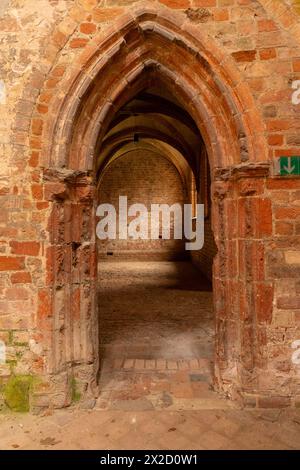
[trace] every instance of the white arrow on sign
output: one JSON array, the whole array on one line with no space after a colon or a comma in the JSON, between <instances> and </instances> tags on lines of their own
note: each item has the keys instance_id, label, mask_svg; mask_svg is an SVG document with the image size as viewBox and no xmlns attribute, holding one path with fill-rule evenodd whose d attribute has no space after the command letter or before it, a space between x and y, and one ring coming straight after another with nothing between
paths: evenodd
<instances>
[{"instance_id":1,"label":"white arrow on sign","mask_svg":"<svg viewBox=\"0 0 300 470\"><path fill-rule=\"evenodd\" d=\"M287 167L285 164L283 167L283 168L286 172L290 174L295 170L295 166L294 165L292 166L291 160L292 159L288 158L288 163Z\"/></svg>"}]
</instances>

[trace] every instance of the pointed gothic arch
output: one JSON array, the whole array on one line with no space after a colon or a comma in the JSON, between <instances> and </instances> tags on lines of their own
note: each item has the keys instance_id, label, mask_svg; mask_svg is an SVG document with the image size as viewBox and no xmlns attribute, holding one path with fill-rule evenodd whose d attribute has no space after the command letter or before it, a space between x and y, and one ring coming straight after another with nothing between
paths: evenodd
<instances>
[{"instance_id":1,"label":"pointed gothic arch","mask_svg":"<svg viewBox=\"0 0 300 470\"><path fill-rule=\"evenodd\" d=\"M232 59L227 57L205 34L191 24L183 23L181 14L172 13L171 17L145 9L120 18L116 28L93 38L73 65L65 71L49 103L48 111L40 125L36 126L37 118L41 119L37 106L32 119L32 150L39 144L43 160L45 199L50 202L48 230L49 237L46 249L46 284L39 297L47 296L49 306L46 318L43 311L38 312L37 323L46 357L45 373L50 377L53 406L63 406L71 400L68 391L71 378L74 374L84 393L96 394L99 366L96 288L97 265L95 235L95 189L96 157L109 124L120 107L152 82L170 92L191 116L198 127L207 148L213 181L213 228L219 251L214 266L214 299L216 319L216 349L215 374L217 386L232 397L257 392L257 366L262 367L264 363L259 354L259 341L262 336L263 326L257 326L256 309L257 281L264 282L261 278L257 279L246 261L249 248L240 227L228 225L228 220L245 216L259 219L255 197L257 180L265 178L268 173L268 155L262 118L256 110L253 98ZM254 223L255 233L250 241L252 250L259 249L261 237L265 235ZM250 188L240 187L244 177L249 181ZM47 89L48 76L40 95Z\"/></svg>"}]
</instances>

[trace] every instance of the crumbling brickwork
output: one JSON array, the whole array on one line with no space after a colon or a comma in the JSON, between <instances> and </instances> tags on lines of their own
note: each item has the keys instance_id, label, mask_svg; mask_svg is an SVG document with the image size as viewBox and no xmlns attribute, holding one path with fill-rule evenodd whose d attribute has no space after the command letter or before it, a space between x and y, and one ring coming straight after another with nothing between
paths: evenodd
<instances>
[{"instance_id":1,"label":"crumbling brickwork","mask_svg":"<svg viewBox=\"0 0 300 470\"><path fill-rule=\"evenodd\" d=\"M296 177L278 177L274 175L273 161L281 155L299 155L299 123L300 105L292 102L293 84L300 79L300 26L298 1L281 0L170 0L152 1L118 0L2 0L0 7L1 74L0 79L0 149L0 337L7 345L7 363L1 366L1 379L6 383L11 375L39 377L32 387L31 408L60 407L70 404L75 381L82 397L97 394L97 374L99 369L97 315L95 303L96 255L95 230L96 179L95 164L107 129L117 110L154 81L167 96L172 95L191 116L203 139L209 157L212 181L212 227L218 250L213 275L216 329L215 382L219 389L251 406L282 406L299 405L299 367L291 362L291 342L300 339L299 274L300 180Z\"/></svg>"}]
</instances>

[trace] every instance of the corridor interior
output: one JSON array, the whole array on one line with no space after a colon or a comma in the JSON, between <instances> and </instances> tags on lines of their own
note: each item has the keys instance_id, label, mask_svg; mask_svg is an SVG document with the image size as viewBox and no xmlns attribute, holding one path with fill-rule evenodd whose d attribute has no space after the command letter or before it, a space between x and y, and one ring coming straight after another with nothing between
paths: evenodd
<instances>
[{"instance_id":1,"label":"corridor interior","mask_svg":"<svg viewBox=\"0 0 300 470\"><path fill-rule=\"evenodd\" d=\"M103 261L99 266L99 302L101 343L100 348L101 366L99 407L105 409L151 409L155 408L184 409L220 407L227 406L212 390L212 378L214 329L211 284L190 262L150 261Z\"/></svg>"},{"instance_id":2,"label":"corridor interior","mask_svg":"<svg viewBox=\"0 0 300 470\"><path fill-rule=\"evenodd\" d=\"M227 400L223 400L213 391L214 327L212 285L212 265L216 250L211 228L210 207L210 181L209 166L204 144L194 121L176 99L156 84L138 95L119 110L112 122L103 141L98 160L99 175L98 202L114 205L118 217L119 197L126 196L128 205L143 204L151 212L151 204L178 204L182 210L186 203L191 204L194 219L197 215L197 204L203 204L205 212L205 238L203 250L186 252L184 239L174 239L175 214L170 217L170 239L165 238L161 218L158 223L158 237L145 239L119 238L118 226L116 239L98 239L98 261L100 362L99 385L100 395L97 405L99 409L193 409L227 407ZM128 222L132 220L129 213Z\"/></svg>"}]
</instances>

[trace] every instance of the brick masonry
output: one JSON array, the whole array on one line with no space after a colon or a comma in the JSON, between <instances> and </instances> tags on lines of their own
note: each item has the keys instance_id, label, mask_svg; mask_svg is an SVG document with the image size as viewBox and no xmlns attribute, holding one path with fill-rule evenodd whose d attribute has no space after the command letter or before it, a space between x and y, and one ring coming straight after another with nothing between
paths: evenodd
<instances>
[{"instance_id":1,"label":"brick masonry","mask_svg":"<svg viewBox=\"0 0 300 470\"><path fill-rule=\"evenodd\" d=\"M299 79L300 31L298 2L271 0L165 0L157 2L79 0L75 1L30 0L15 8L4 1L0 8L1 54L0 183L0 331L9 348L9 363L1 368L1 378L7 380L10 375L38 375L41 379L32 399L32 408L67 406L71 402L70 385L74 376L86 394L97 394L96 377L98 366L94 294L96 273L94 229L87 222L94 209L93 152L114 112L140 89L144 80L152 73L158 74L167 89L177 97L194 119L206 144L213 176L212 224L218 251L214 267L214 287L216 326L216 378L220 388L233 397L258 397L263 406L299 404L299 367L291 363L291 343L300 338L299 317L299 178L273 178L268 163L278 156L299 154L299 106L291 104L292 82Z\"/></svg>"},{"instance_id":2,"label":"brick masonry","mask_svg":"<svg viewBox=\"0 0 300 470\"><path fill-rule=\"evenodd\" d=\"M117 219L119 215L119 196L126 195L128 199L128 207L133 204L144 204L150 213L152 204L179 204L183 212L183 204L187 198L187 191L175 166L162 155L156 154L145 149L137 149L122 156L110 165L103 175L99 187L99 203L109 203L117 208ZM148 227L148 234L149 240L107 240L99 242L99 256L104 258L108 256L121 257L128 259L145 259L168 260L182 259L185 255L184 250L184 240L174 240L174 219L171 215L170 240L151 240L151 218L149 214ZM159 230L160 236L162 236L162 222L160 219ZM130 217L127 222L130 223Z\"/></svg>"}]
</instances>

